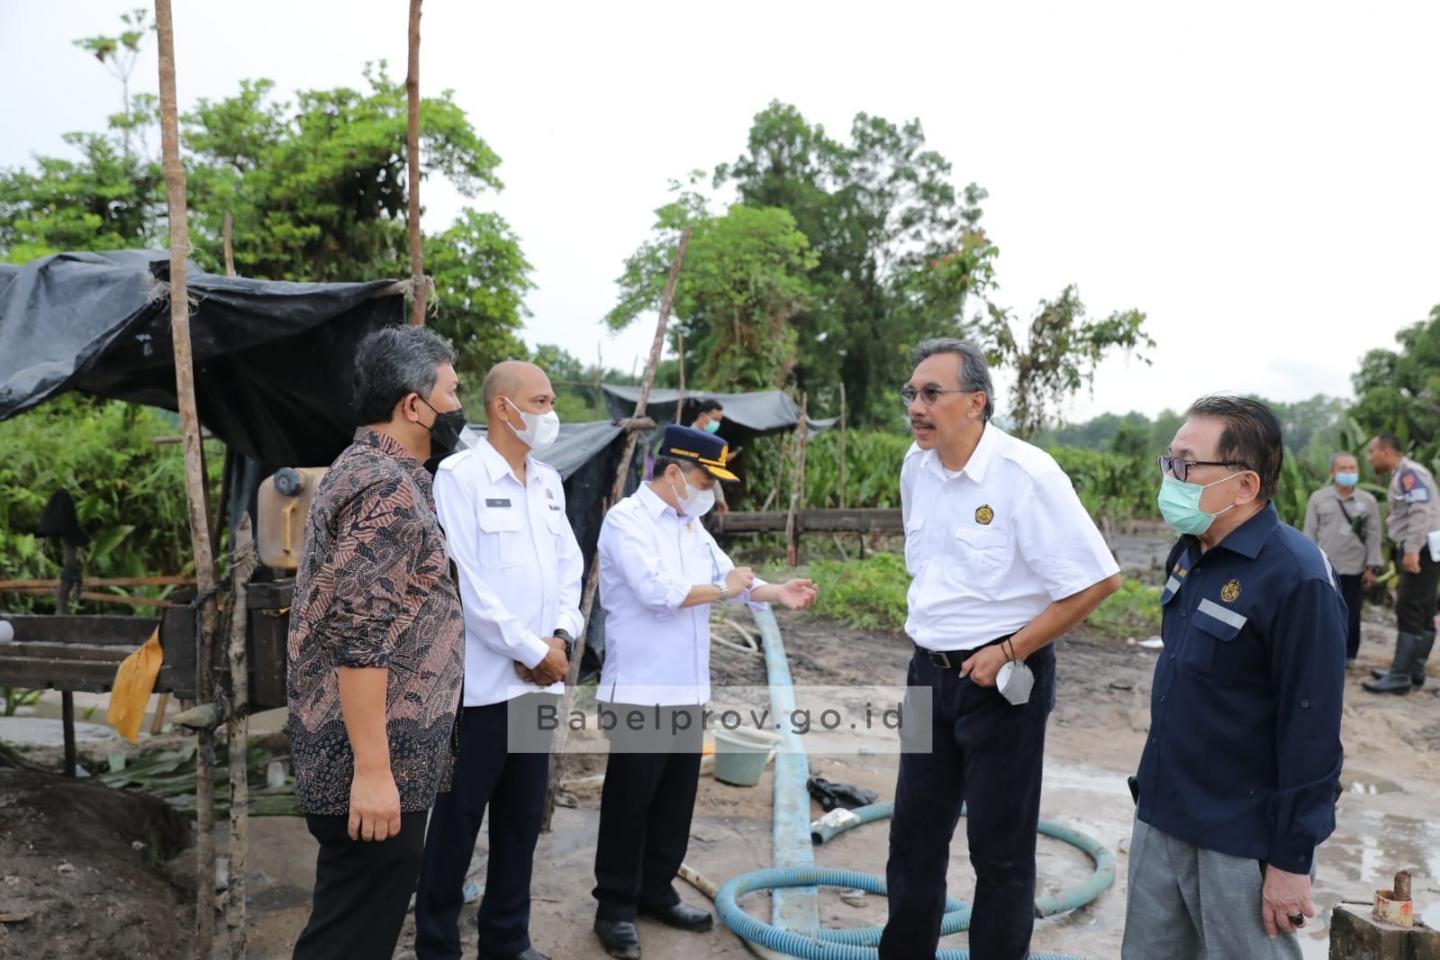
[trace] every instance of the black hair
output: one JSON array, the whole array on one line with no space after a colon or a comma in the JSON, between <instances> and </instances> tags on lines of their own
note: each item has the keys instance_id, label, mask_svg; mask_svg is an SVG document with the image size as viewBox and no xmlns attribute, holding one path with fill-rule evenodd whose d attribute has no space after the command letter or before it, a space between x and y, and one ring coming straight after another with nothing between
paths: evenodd
<instances>
[{"instance_id":1,"label":"black hair","mask_svg":"<svg viewBox=\"0 0 1440 960\"><path fill-rule=\"evenodd\" d=\"M1276 495L1283 465L1284 451L1281 426L1273 411L1263 402L1249 398L1230 396L1209 396L1197 400L1186 413L1187 417L1206 416L1223 420L1225 425L1218 443L1215 459L1254 471L1260 478L1260 499L1270 500Z\"/></svg>"},{"instance_id":2,"label":"black hair","mask_svg":"<svg viewBox=\"0 0 1440 960\"><path fill-rule=\"evenodd\" d=\"M723 411L723 406L718 400L712 399L706 399L698 402L696 409L697 416L717 411Z\"/></svg>"},{"instance_id":3,"label":"black hair","mask_svg":"<svg viewBox=\"0 0 1440 960\"><path fill-rule=\"evenodd\" d=\"M433 332L422 327L405 325L382 328L364 337L357 350L354 378L354 402L359 425L389 422L393 416L395 406L411 392L426 398L435 389L440 364L455 362L455 353L449 342Z\"/></svg>"},{"instance_id":4,"label":"black hair","mask_svg":"<svg viewBox=\"0 0 1440 960\"><path fill-rule=\"evenodd\" d=\"M1393 433L1387 432L1383 432L1375 435L1375 440L1384 446L1399 454L1405 454L1405 448L1398 436Z\"/></svg>"},{"instance_id":5,"label":"black hair","mask_svg":"<svg viewBox=\"0 0 1440 960\"><path fill-rule=\"evenodd\" d=\"M913 363L918 366L921 362L936 354L947 353L955 355L961 359L958 379L961 389L970 392L985 392L985 404L982 416L987 423L994 414L993 384L984 354L976 345L968 341L954 338L938 338L924 341L916 346L913 355Z\"/></svg>"}]
</instances>

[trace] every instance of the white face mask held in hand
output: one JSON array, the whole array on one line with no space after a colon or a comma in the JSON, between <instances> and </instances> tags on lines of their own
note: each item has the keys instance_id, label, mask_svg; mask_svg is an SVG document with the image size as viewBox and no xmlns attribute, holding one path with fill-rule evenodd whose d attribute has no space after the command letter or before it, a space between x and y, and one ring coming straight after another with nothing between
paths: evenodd
<instances>
[{"instance_id":1,"label":"white face mask held in hand","mask_svg":"<svg viewBox=\"0 0 1440 960\"><path fill-rule=\"evenodd\" d=\"M1028 702L1034 683L1034 676L1029 667L1020 661L1008 661L1000 669L996 678L996 686L1001 695L1012 705L1022 705Z\"/></svg>"},{"instance_id":2,"label":"white face mask held in hand","mask_svg":"<svg viewBox=\"0 0 1440 960\"><path fill-rule=\"evenodd\" d=\"M551 447L558 436L560 425L559 416L552 410L542 415L521 410L515 403L507 398L506 402L518 412L526 426L524 430L515 429L507 420L507 424L521 441L525 443L533 452L538 453Z\"/></svg>"}]
</instances>

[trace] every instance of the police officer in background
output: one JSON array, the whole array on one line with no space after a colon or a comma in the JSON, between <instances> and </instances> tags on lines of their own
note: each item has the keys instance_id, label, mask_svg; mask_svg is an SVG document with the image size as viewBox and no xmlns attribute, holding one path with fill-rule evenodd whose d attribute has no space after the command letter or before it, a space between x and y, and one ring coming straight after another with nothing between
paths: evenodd
<instances>
[{"instance_id":1,"label":"police officer in background","mask_svg":"<svg viewBox=\"0 0 1440 960\"><path fill-rule=\"evenodd\" d=\"M757 580L749 568L736 568L699 520L711 509L719 480L733 481L724 440L710 433L681 426L666 427L651 479L607 513L599 537L600 593L606 614L606 657L596 695L600 710L615 718L603 790L595 866L597 910L594 928L606 952L616 958L640 958L642 949L634 920L641 913L678 929L699 932L712 928L712 914L683 903L672 885L686 853L700 767L703 727L700 710L709 698L710 605L719 602L778 602L794 610L810 606L817 597L812 581L796 579L777 585Z\"/></svg>"},{"instance_id":2,"label":"police officer in background","mask_svg":"<svg viewBox=\"0 0 1440 960\"><path fill-rule=\"evenodd\" d=\"M1055 639L1083 619L1120 584L1119 568L1068 479L1050 455L994 426L991 379L982 353L969 342L949 339L924 342L916 349L914 373L902 392L915 442L902 467L901 486L907 568L912 576L906 630L916 646L906 682L931 689L931 751L908 749L901 755L887 866L889 917L879 947L880 960L913 960L935 956L944 906L949 847L963 805L968 804L967 834L977 881L968 943L974 960L1022 960L1027 954L1034 923L1035 855L1046 721L1055 697Z\"/></svg>"},{"instance_id":3,"label":"police officer in background","mask_svg":"<svg viewBox=\"0 0 1440 960\"><path fill-rule=\"evenodd\" d=\"M1428 541L1430 533L1440 529L1440 504L1433 476L1425 467L1404 456L1403 446L1397 436L1384 432L1371 440L1368 449L1370 464L1378 471L1392 474L1388 494L1388 533L1395 546L1399 576L1396 606L1397 635L1395 656L1389 671L1374 671L1375 681L1363 684L1369 692L1403 694L1424 684L1426 664L1435 641L1435 612L1437 588L1440 584L1440 563L1432 559Z\"/></svg>"},{"instance_id":4,"label":"police officer in background","mask_svg":"<svg viewBox=\"0 0 1440 960\"><path fill-rule=\"evenodd\" d=\"M583 559L565 512L565 496L559 472L534 458L553 443L560 429L551 384L540 367L509 360L492 368L482 388L488 427L486 440L442 462L434 480L437 511L459 574L465 626L465 670L458 756L451 791L440 796L430 820L416 904L416 954L419 960L456 960L463 955L458 923L463 907L463 886L483 818L490 813L486 883L477 918L480 960L547 960L531 946L528 932L533 855L540 829L548 778L548 737L539 749L509 749L535 730L515 726L536 715L542 701L562 693L573 639L583 626L579 608Z\"/></svg>"},{"instance_id":5,"label":"police officer in background","mask_svg":"<svg viewBox=\"0 0 1440 960\"><path fill-rule=\"evenodd\" d=\"M1358 459L1348 452L1337 452L1331 459L1331 484L1313 493L1308 500L1303 527L1303 533L1323 551L1335 569L1348 613L1347 662L1353 662L1358 654L1364 591L1372 586L1380 569L1382 533L1378 503L1372 495L1358 488L1359 476Z\"/></svg>"},{"instance_id":6,"label":"police officer in background","mask_svg":"<svg viewBox=\"0 0 1440 960\"><path fill-rule=\"evenodd\" d=\"M1160 463L1159 507L1167 522L1182 535L1167 559L1168 578L1161 595L1163 644L1152 683L1150 732L1139 764L1137 806L1129 857L1129 885L1122 960L1245 960L1301 957L1294 932L1316 914L1310 886L1316 847L1333 831L1343 755L1340 734L1345 664L1346 613L1331 566L1316 545L1280 520L1272 503L1285 456L1279 422L1265 404L1241 397L1208 397L1195 402Z\"/></svg>"}]
</instances>

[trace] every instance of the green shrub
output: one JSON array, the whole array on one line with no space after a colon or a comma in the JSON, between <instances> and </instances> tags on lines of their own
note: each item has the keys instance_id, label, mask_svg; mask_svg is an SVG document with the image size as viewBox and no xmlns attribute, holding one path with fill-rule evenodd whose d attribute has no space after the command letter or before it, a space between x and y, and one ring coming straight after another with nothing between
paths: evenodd
<instances>
[{"instance_id":1,"label":"green shrub","mask_svg":"<svg viewBox=\"0 0 1440 960\"><path fill-rule=\"evenodd\" d=\"M864 559L846 562L822 561L811 565L810 575L820 590L815 612L862 630L902 630L907 616L907 593L910 580L902 557L892 553L875 553Z\"/></svg>"},{"instance_id":2,"label":"green shrub","mask_svg":"<svg viewBox=\"0 0 1440 960\"><path fill-rule=\"evenodd\" d=\"M86 577L129 577L193 573L183 475L183 452L180 444L156 445L153 438L179 432L174 416L153 408L92 399L71 393L0 424L0 579L55 578L63 561L58 547L39 541L33 533L44 506L56 489L66 488L73 496L79 521L92 540L83 557ZM32 609L37 599L0 594L0 610ZM219 459L212 447L208 465L213 478L218 477ZM124 608L108 607L103 612L121 612Z\"/></svg>"},{"instance_id":3,"label":"green shrub","mask_svg":"<svg viewBox=\"0 0 1440 960\"><path fill-rule=\"evenodd\" d=\"M1159 599L1160 589L1143 585L1138 579L1126 578L1119 589L1099 605L1086 621L1087 625L1111 637L1119 639L1144 638L1158 634L1161 627L1162 613Z\"/></svg>"}]
</instances>

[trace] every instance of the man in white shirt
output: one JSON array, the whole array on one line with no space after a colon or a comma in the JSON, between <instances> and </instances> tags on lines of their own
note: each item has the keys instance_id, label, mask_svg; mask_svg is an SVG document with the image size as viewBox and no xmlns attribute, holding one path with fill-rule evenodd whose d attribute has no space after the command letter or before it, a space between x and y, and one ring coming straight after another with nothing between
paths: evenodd
<instances>
[{"instance_id":1,"label":"man in white shirt","mask_svg":"<svg viewBox=\"0 0 1440 960\"><path fill-rule=\"evenodd\" d=\"M1121 583L1117 565L1067 477L1049 455L991 425L993 387L983 354L968 341L930 340L915 349L916 370L902 392L915 442L902 467L901 488L907 567L911 575L906 631L916 647L906 682L930 690L930 750L902 752L892 821L887 871L889 918L879 948L880 960L908 960L935 956L944 905L949 846L963 805L968 805L967 836L977 882L968 942L974 960L1022 960L1027 957L1034 919L1035 857L1045 726L1055 695L1053 640L1080 622Z\"/></svg>"},{"instance_id":2,"label":"man in white shirt","mask_svg":"<svg viewBox=\"0 0 1440 960\"><path fill-rule=\"evenodd\" d=\"M600 594L606 614L606 654L596 698L614 722L603 792L596 860L596 932L610 956L632 960L642 955L635 919L640 912L673 927L698 932L714 925L710 912L685 905L672 884L686 853L700 766L703 727L700 709L709 698L709 605L718 602L779 602L794 610L810 606L818 596L811 580L793 579L782 585L765 584L747 567L736 567L699 521L713 505L717 481L738 479L726 466L728 448L722 437L674 424L665 429L651 480L608 512L599 535Z\"/></svg>"},{"instance_id":3,"label":"man in white shirt","mask_svg":"<svg viewBox=\"0 0 1440 960\"><path fill-rule=\"evenodd\" d=\"M528 931L532 866L548 779L549 751L509 752L512 724L535 715L540 702L562 693L571 645L583 626L579 606L584 559L565 513L565 497L559 472L534 458L553 442L559 431L552 386L541 368L511 360L491 369L483 388L488 430L484 442L441 462L434 484L438 515L457 569L464 612L466 656L458 754L451 791L441 794L431 816L416 903L416 953L419 960L458 960L462 953L458 922L463 905L463 888L476 838L488 805L490 817L487 876L478 918L480 960L547 960L531 946Z\"/></svg>"}]
</instances>

